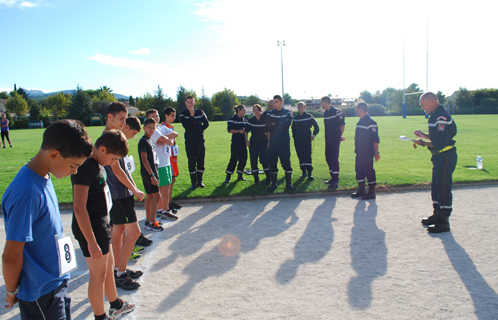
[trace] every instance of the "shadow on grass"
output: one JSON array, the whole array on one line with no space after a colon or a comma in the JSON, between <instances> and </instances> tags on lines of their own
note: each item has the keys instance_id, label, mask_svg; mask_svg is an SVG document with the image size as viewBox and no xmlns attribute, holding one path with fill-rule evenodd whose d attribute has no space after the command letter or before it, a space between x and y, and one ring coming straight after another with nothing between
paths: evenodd
<instances>
[{"instance_id":1,"label":"shadow on grass","mask_svg":"<svg viewBox=\"0 0 498 320\"><path fill-rule=\"evenodd\" d=\"M169 248L173 251L171 255L160 260L152 267L156 270L165 268L180 256L192 256L206 246L213 248L209 251L205 251L183 268L182 272L188 276L188 280L168 295L156 309L158 313L163 313L173 308L189 296L192 290L207 279L224 275L236 266L241 253L249 252L257 248L263 239L274 237L287 230L297 222L298 218L295 213L295 208L289 210L288 203L281 201L272 201L268 200L251 203L252 207L248 209L242 206L234 208L232 204L216 204L208 214L209 220L195 227L184 230ZM231 257L221 254L217 246L220 239L226 235L233 235L240 240L240 252ZM188 221L188 217L182 222Z\"/></svg>"},{"instance_id":2,"label":"shadow on grass","mask_svg":"<svg viewBox=\"0 0 498 320\"><path fill-rule=\"evenodd\" d=\"M477 169L477 167L473 166L462 166L462 167L472 170L479 170L481 171L489 174L489 171L485 169Z\"/></svg>"},{"instance_id":3,"label":"shadow on grass","mask_svg":"<svg viewBox=\"0 0 498 320\"><path fill-rule=\"evenodd\" d=\"M290 259L284 262L280 267L276 275L276 279L283 284L285 284L294 279L300 266L309 263L317 262L324 258L331 248L334 238L332 223L337 220L331 217L336 204L336 197L328 198L321 204L315 208L313 215L300 239L298 240L294 249L294 259Z\"/></svg>"},{"instance_id":4,"label":"shadow on grass","mask_svg":"<svg viewBox=\"0 0 498 320\"><path fill-rule=\"evenodd\" d=\"M471 258L470 258L465 249L456 242L451 232L446 232L441 234L428 234L433 237L441 239L444 246L444 248L453 267L460 277L471 297L474 305L476 315L478 319L495 319L498 308L498 295L486 281L477 269Z\"/></svg>"},{"instance_id":5,"label":"shadow on grass","mask_svg":"<svg viewBox=\"0 0 498 320\"><path fill-rule=\"evenodd\" d=\"M387 270L387 247L385 241L385 232L377 227L376 220L378 208L374 199L369 201L359 200L355 208L350 248L351 249L352 265L358 276L351 278L348 287L348 292L350 305L358 309L366 309L370 306L372 299L372 284L375 278L379 277L385 274Z\"/></svg>"}]
</instances>

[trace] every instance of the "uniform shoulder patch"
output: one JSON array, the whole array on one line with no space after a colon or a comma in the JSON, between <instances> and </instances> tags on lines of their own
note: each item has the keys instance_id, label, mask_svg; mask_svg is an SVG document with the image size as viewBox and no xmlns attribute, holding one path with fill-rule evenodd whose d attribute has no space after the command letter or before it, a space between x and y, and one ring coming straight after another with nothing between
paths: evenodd
<instances>
[{"instance_id":1,"label":"uniform shoulder patch","mask_svg":"<svg viewBox=\"0 0 498 320\"><path fill-rule=\"evenodd\" d=\"M447 118L444 116L439 116L437 119L437 121L442 120L447 121Z\"/></svg>"},{"instance_id":2,"label":"uniform shoulder patch","mask_svg":"<svg viewBox=\"0 0 498 320\"><path fill-rule=\"evenodd\" d=\"M445 125L443 124L438 124L437 126L437 130L440 131L444 131L445 127Z\"/></svg>"},{"instance_id":3,"label":"uniform shoulder patch","mask_svg":"<svg viewBox=\"0 0 498 320\"><path fill-rule=\"evenodd\" d=\"M372 126L372 131L375 132L377 132L377 128L374 126L373 128Z\"/></svg>"}]
</instances>

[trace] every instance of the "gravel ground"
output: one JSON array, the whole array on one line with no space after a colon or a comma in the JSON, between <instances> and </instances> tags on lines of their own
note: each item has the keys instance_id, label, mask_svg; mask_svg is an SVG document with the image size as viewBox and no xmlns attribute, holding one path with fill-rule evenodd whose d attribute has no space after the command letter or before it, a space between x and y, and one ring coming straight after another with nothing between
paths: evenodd
<instances>
[{"instance_id":1,"label":"gravel ground","mask_svg":"<svg viewBox=\"0 0 498 320\"><path fill-rule=\"evenodd\" d=\"M136 310L123 319L463 319L498 319L498 252L497 185L461 187L454 189L454 211L450 220L452 232L429 236L420 222L421 218L431 214L432 204L429 190L378 193L377 200L356 201L343 194L300 195L284 198L264 198L260 200L236 200L185 203L177 222L165 222L163 232L143 232L155 242L146 249L141 259L128 267L143 270L144 274L140 280L141 288L133 292L117 289L120 296L136 304ZM87 297L88 272L86 262L77 247L79 267L72 275L69 288L72 299L73 319L94 319ZM18 308L0 311L0 319L19 319ZM71 211L63 211L64 230L70 234ZM0 246L4 246L5 232L2 218L0 230ZM145 215L144 209L136 208L142 228ZM0 284L3 293L4 283L2 277Z\"/></svg>"}]
</instances>

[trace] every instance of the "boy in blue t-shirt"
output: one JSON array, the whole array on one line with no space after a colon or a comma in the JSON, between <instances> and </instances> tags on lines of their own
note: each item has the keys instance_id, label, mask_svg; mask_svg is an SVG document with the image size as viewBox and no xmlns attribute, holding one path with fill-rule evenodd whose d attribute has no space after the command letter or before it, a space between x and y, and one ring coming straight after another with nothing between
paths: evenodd
<instances>
[{"instance_id":1,"label":"boy in blue t-shirt","mask_svg":"<svg viewBox=\"0 0 498 320\"><path fill-rule=\"evenodd\" d=\"M5 283L7 308L11 308L18 301L21 319L71 319L70 304L71 299L67 294L67 283L70 273L65 273L59 269L59 259L66 260L67 252L60 258L56 239L63 231L57 199L51 179L52 175L59 179L74 174L92 152L92 143L82 124L75 120L61 120L52 124L45 130L40 151L24 166L19 171L5 192L2 199L2 207L7 239L2 257L2 270Z\"/></svg>"}]
</instances>

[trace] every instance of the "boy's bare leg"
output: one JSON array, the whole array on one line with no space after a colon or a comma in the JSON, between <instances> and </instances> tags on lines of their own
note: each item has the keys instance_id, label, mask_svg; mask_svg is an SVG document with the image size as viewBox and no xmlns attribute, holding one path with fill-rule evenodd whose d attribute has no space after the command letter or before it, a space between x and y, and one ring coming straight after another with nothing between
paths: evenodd
<instances>
[{"instance_id":1,"label":"boy's bare leg","mask_svg":"<svg viewBox=\"0 0 498 320\"><path fill-rule=\"evenodd\" d=\"M167 185L167 186L160 187L159 189L161 196L162 210L165 211L169 210L169 190L171 185Z\"/></svg>"},{"instance_id":2,"label":"boy's bare leg","mask_svg":"<svg viewBox=\"0 0 498 320\"><path fill-rule=\"evenodd\" d=\"M146 205L146 213L147 221L152 222L156 221L156 208L157 208L161 198L159 192L158 193L148 194L147 197L145 207ZM147 205L147 201L149 202Z\"/></svg>"},{"instance_id":3,"label":"boy's bare leg","mask_svg":"<svg viewBox=\"0 0 498 320\"><path fill-rule=\"evenodd\" d=\"M99 259L92 259L91 257L87 257L86 259L89 269L88 297L90 303L93 311L94 315L101 315L105 313L105 302L104 293L105 291L104 284L106 281L106 273L108 269L108 258L109 254L113 255L111 250L108 254L104 255ZM114 282L114 277L112 278L113 282ZM111 266L112 269L112 263Z\"/></svg>"},{"instance_id":4,"label":"boy's bare leg","mask_svg":"<svg viewBox=\"0 0 498 320\"><path fill-rule=\"evenodd\" d=\"M125 225L124 224L122 225L114 225L112 229L111 230L111 240L113 251L113 258L115 263L113 267L119 267L118 263L121 255L123 240L123 234L125 233L126 229ZM126 258L129 259L129 256Z\"/></svg>"},{"instance_id":5,"label":"boy's bare leg","mask_svg":"<svg viewBox=\"0 0 498 320\"><path fill-rule=\"evenodd\" d=\"M118 262L118 272L125 272L131 254L137 240L141 234L141 231L138 222L134 222L127 224L123 225L127 231L127 235L124 242L122 243L119 260L116 258Z\"/></svg>"},{"instance_id":6,"label":"boy's bare leg","mask_svg":"<svg viewBox=\"0 0 498 320\"><path fill-rule=\"evenodd\" d=\"M173 202L172 201L172 191L174 184L176 180L176 179L174 176L172 179L172 183L170 185L169 200L170 200L169 203Z\"/></svg>"},{"instance_id":7,"label":"boy's bare leg","mask_svg":"<svg viewBox=\"0 0 498 320\"><path fill-rule=\"evenodd\" d=\"M111 247L108 255L107 270L105 280L105 295L107 298L109 302L113 302L117 300L118 296L114 277L114 267L113 269L114 263L113 251Z\"/></svg>"}]
</instances>

